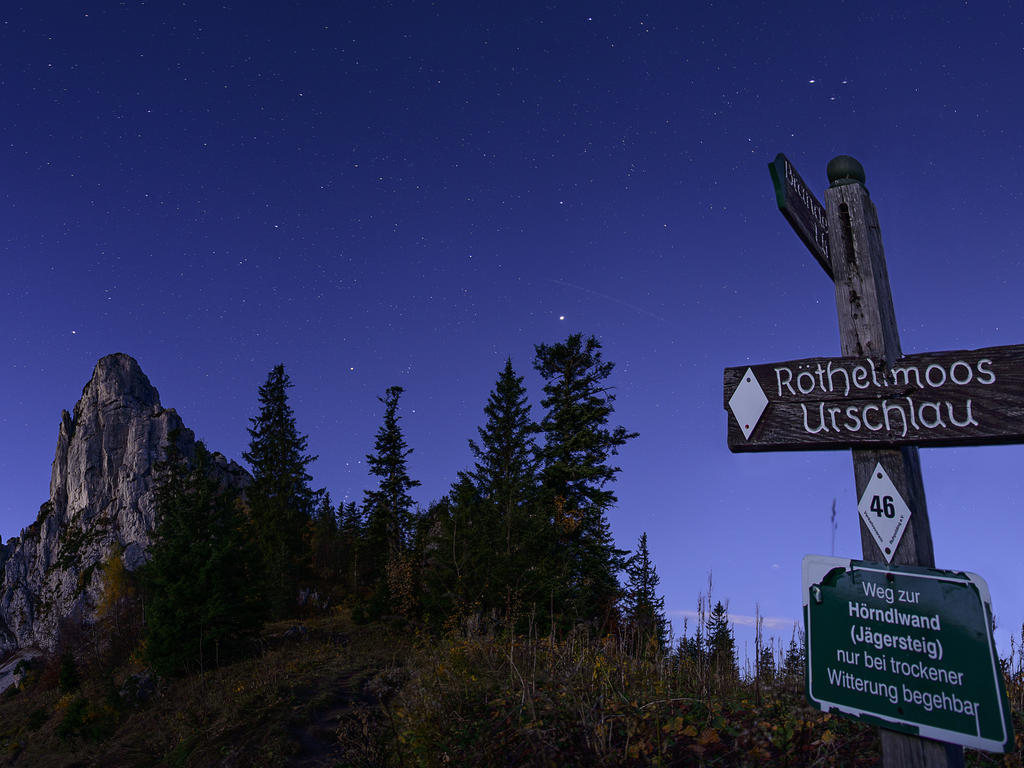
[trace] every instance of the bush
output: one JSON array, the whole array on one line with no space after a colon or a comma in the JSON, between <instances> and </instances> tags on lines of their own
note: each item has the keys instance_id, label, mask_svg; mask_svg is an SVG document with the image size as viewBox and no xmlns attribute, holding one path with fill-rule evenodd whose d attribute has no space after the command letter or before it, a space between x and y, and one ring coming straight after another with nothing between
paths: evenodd
<instances>
[{"instance_id":1,"label":"bush","mask_svg":"<svg viewBox=\"0 0 1024 768\"><path fill-rule=\"evenodd\" d=\"M77 690L80 686L81 680L73 654L69 651L67 651L61 656L58 677L58 687L62 693L68 693Z\"/></svg>"},{"instance_id":2,"label":"bush","mask_svg":"<svg viewBox=\"0 0 1024 768\"><path fill-rule=\"evenodd\" d=\"M692 661L655 653L634 654L627 637L594 637L579 629L561 639L525 638L510 634L486 636L464 633L449 636L438 645L421 651L413 667L411 681L396 698L393 712L402 765L429 766L462 765L582 765L605 766L690 765L870 765L877 761L878 741L874 728L837 718L807 706L802 695L762 682L755 698L755 683L727 671L710 686L696 675Z\"/></svg>"}]
</instances>

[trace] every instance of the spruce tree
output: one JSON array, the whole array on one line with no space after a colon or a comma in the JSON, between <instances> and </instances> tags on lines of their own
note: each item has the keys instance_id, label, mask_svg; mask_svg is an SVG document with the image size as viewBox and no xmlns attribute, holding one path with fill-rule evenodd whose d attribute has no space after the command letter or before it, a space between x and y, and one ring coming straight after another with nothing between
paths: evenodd
<instances>
[{"instance_id":1,"label":"spruce tree","mask_svg":"<svg viewBox=\"0 0 1024 768\"><path fill-rule=\"evenodd\" d=\"M653 639L659 649L664 649L668 635L666 618L664 612L664 598L657 595L657 588L660 581L648 550L646 531L640 537L637 549L627 563L628 582L625 589L625 617L627 624L635 634L641 650Z\"/></svg>"},{"instance_id":2,"label":"spruce tree","mask_svg":"<svg viewBox=\"0 0 1024 768\"><path fill-rule=\"evenodd\" d=\"M349 598L357 598L362 584L362 574L363 566L360 557L363 547L364 525L363 514L354 500L347 503L340 503L338 507L338 523L340 542L340 560L341 582Z\"/></svg>"},{"instance_id":3,"label":"spruce tree","mask_svg":"<svg viewBox=\"0 0 1024 768\"><path fill-rule=\"evenodd\" d=\"M577 333L562 343L536 346L535 367L545 380L543 406L546 410L540 426L545 442L540 448L542 499L551 528L551 563L548 585L550 604L564 606L570 619L604 622L612 617L619 595L618 572L624 567L626 551L615 548L605 514L617 497L606 487L620 470L609 461L627 441L637 435L620 426L608 428L615 398L606 382L615 365L602 359L600 342L592 336L585 340Z\"/></svg>"},{"instance_id":4,"label":"spruce tree","mask_svg":"<svg viewBox=\"0 0 1024 768\"><path fill-rule=\"evenodd\" d=\"M462 616L472 602L472 581L467 577L464 547L460 546L463 529L464 511L457 516L449 494L429 505L425 513L417 520L416 543L416 558L421 570L421 578L423 586L420 602L423 618L436 628L442 627L452 616Z\"/></svg>"},{"instance_id":5,"label":"spruce tree","mask_svg":"<svg viewBox=\"0 0 1024 768\"><path fill-rule=\"evenodd\" d=\"M803 685L806 674L806 651L804 643L803 633L799 631L799 642L797 625L794 625L791 640L785 653L779 673L785 680L789 687L796 689Z\"/></svg>"},{"instance_id":6,"label":"spruce tree","mask_svg":"<svg viewBox=\"0 0 1024 768\"><path fill-rule=\"evenodd\" d=\"M729 625L727 608L719 600L708 616L706 626L706 635L707 651L712 671L721 678L733 679L738 673L735 651L735 642L733 632Z\"/></svg>"},{"instance_id":7,"label":"spruce tree","mask_svg":"<svg viewBox=\"0 0 1024 768\"><path fill-rule=\"evenodd\" d=\"M515 533L522 523L522 511L536 483L537 475L536 447L533 436L538 429L530 416L530 409L522 377L516 374L508 358L484 409L487 420L484 426L478 428L480 443L469 439L469 446L475 460L473 469L463 475L473 485L479 497L488 501L500 521L502 540L506 556L510 557L516 544Z\"/></svg>"},{"instance_id":8,"label":"spruce tree","mask_svg":"<svg viewBox=\"0 0 1024 768\"><path fill-rule=\"evenodd\" d=\"M315 507L315 515L311 528L311 541L312 568L316 589L322 602L329 604L335 601L340 595L340 583L342 576L342 543L337 516L329 494L324 488L316 493L318 500Z\"/></svg>"},{"instance_id":9,"label":"spruce tree","mask_svg":"<svg viewBox=\"0 0 1024 768\"><path fill-rule=\"evenodd\" d=\"M474 460L473 468L460 473L449 494L447 503L438 507L437 518L433 523L437 553L432 557L431 586L451 596L458 610L502 610L530 593L529 581L537 569L535 541L539 530L530 503L535 493L537 482L536 448L533 436L537 428L531 418L526 390L508 358L484 407L485 425L477 428L478 440L468 440ZM534 600L543 596L530 594Z\"/></svg>"},{"instance_id":10,"label":"spruce tree","mask_svg":"<svg viewBox=\"0 0 1024 768\"><path fill-rule=\"evenodd\" d=\"M376 435L374 453L366 456L370 473L379 479L377 489L365 491L366 529L366 552L371 581L375 589L375 604L372 608L378 612L388 607L399 612L407 612L410 607L411 561L409 554L410 537L412 532L414 503L408 491L419 486L420 482L409 478L406 459L413 452L407 445L399 424L398 403L404 388L392 385L379 400L385 407L384 420Z\"/></svg>"},{"instance_id":11,"label":"spruce tree","mask_svg":"<svg viewBox=\"0 0 1024 768\"><path fill-rule=\"evenodd\" d=\"M424 606L426 617L438 625L452 616L491 608L491 569L503 551L497 540L498 528L492 511L463 472L445 497L430 506L423 522L428 543L424 548Z\"/></svg>"},{"instance_id":12,"label":"spruce tree","mask_svg":"<svg viewBox=\"0 0 1024 768\"><path fill-rule=\"evenodd\" d=\"M699 623L695 634L692 636L688 635L687 621L684 620L683 633L677 644L676 653L677 660L681 662L685 660L699 666L702 664L705 654L702 631Z\"/></svg>"},{"instance_id":13,"label":"spruce tree","mask_svg":"<svg viewBox=\"0 0 1024 768\"><path fill-rule=\"evenodd\" d=\"M247 492L262 557L269 603L274 616L283 617L295 611L301 582L307 577L309 564L307 537L315 499L306 467L317 458L306 453L308 438L298 432L292 409L288 402L287 391L293 385L281 364L272 369L264 385L259 388L260 414L251 419L249 450L242 457L250 464L255 482Z\"/></svg>"},{"instance_id":14,"label":"spruce tree","mask_svg":"<svg viewBox=\"0 0 1024 768\"><path fill-rule=\"evenodd\" d=\"M760 683L769 685L774 682L777 672L776 668L774 648L773 645L766 645L761 647L757 660L756 667L757 678Z\"/></svg>"},{"instance_id":15,"label":"spruce tree","mask_svg":"<svg viewBox=\"0 0 1024 768\"><path fill-rule=\"evenodd\" d=\"M145 656L150 664L163 675L209 667L246 651L251 640L258 634L264 617L264 606L258 589L257 558L237 490L221 488L211 475L212 460L202 443L197 443L191 466L171 441L165 461L157 465L158 483L155 495L157 523L149 550L150 559L140 572L146 596Z\"/></svg>"}]
</instances>

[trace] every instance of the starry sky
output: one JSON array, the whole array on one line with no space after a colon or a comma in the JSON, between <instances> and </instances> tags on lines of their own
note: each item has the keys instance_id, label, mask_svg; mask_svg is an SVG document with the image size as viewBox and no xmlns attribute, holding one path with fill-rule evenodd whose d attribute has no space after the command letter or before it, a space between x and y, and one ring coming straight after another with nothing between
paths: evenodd
<instances>
[{"instance_id":1,"label":"starry sky","mask_svg":"<svg viewBox=\"0 0 1024 768\"><path fill-rule=\"evenodd\" d=\"M99 356L120 351L135 357L169 406L211 447L241 462L259 386L278 362L286 366L299 430L308 435L315 486L356 501L372 483L364 463L383 415L377 398L392 384L406 388L400 407L419 504L439 498L471 458L467 445L506 357L525 378L538 419L541 381L532 368L534 347L579 332L596 335L615 367L616 423L640 432L619 457L618 503L608 516L618 545L631 549L645 530L677 634L712 575L714 599L728 600L740 648L752 649L751 616L766 616L766 632L787 641L800 612L800 563L805 553L832 554L831 504L837 502L836 556L861 555L853 474L849 451L733 455L727 450L722 368L839 354L833 287L776 208L767 163L783 151L822 200L827 161L841 153L860 159L879 215L904 353L1024 343L1020 289L1024 275L1024 100L1024 9L1008 2L662 3L228 2L4 3L0 18L0 537L16 536L46 499L60 412L73 407ZM922 462L938 566L979 572L989 581L1003 652L1024 621L1024 579L1019 554L1024 448L1003 446L923 449Z\"/></svg>"}]
</instances>

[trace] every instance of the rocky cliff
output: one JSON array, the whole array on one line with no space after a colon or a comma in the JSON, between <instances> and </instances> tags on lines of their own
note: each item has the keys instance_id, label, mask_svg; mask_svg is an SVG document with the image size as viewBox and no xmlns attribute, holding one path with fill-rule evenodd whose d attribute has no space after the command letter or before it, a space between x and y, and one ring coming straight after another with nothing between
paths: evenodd
<instances>
[{"instance_id":1,"label":"rocky cliff","mask_svg":"<svg viewBox=\"0 0 1024 768\"><path fill-rule=\"evenodd\" d=\"M157 391L132 357L114 353L99 360L71 416L64 410L59 426L56 453L52 467L48 501L41 506L36 520L5 546L0 543L0 659L18 648L55 649L64 622L89 621L102 592L101 563L119 552L128 571L143 565L155 522L153 465L161 459L170 436L175 433L183 455L194 456L194 436L173 409L162 408ZM243 487L251 481L244 469L215 453L218 471L225 483Z\"/></svg>"}]
</instances>

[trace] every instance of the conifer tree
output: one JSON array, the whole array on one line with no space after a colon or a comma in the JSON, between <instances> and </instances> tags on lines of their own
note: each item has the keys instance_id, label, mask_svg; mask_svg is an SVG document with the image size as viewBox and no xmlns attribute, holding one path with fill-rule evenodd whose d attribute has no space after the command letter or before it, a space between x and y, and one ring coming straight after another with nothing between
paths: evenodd
<instances>
[{"instance_id":1,"label":"conifer tree","mask_svg":"<svg viewBox=\"0 0 1024 768\"><path fill-rule=\"evenodd\" d=\"M552 579L549 584L551 603L565 606L571 619L605 621L612 617L619 595L618 572L625 566L625 551L614 546L605 514L617 497L606 487L620 470L609 461L628 440L637 435L620 426L608 428L615 398L606 382L615 365L602 359L600 342L592 336L585 340L577 333L562 343L536 346L535 367L545 380L543 406L547 410L540 425L545 443L540 447L542 496L552 533Z\"/></svg>"},{"instance_id":2,"label":"conifer tree","mask_svg":"<svg viewBox=\"0 0 1024 768\"><path fill-rule=\"evenodd\" d=\"M308 438L298 432L292 409L288 402L287 390L293 386L282 365L276 365L259 391L260 413L251 420L249 449L242 457L250 464L255 482L247 492L262 557L269 605L274 616L283 617L295 610L301 581L307 576L309 564L307 537L315 499L306 467L317 458L306 453Z\"/></svg>"},{"instance_id":3,"label":"conifer tree","mask_svg":"<svg viewBox=\"0 0 1024 768\"><path fill-rule=\"evenodd\" d=\"M681 662L685 660L697 665L701 665L705 655L702 630L699 624L694 635L688 635L688 621L684 619L683 633L677 644L676 653L677 660Z\"/></svg>"},{"instance_id":4,"label":"conifer tree","mask_svg":"<svg viewBox=\"0 0 1024 768\"><path fill-rule=\"evenodd\" d=\"M734 678L738 673L735 651L735 642L733 632L729 625L727 608L719 600L708 616L706 626L706 634L707 652L712 670L721 678Z\"/></svg>"},{"instance_id":5,"label":"conifer tree","mask_svg":"<svg viewBox=\"0 0 1024 768\"><path fill-rule=\"evenodd\" d=\"M501 524L502 541L506 555L510 556L515 545L514 533L521 523L522 510L536 483L537 475L536 448L533 437L538 428L530 416L530 409L522 377L516 375L511 362L508 358L484 409L487 420L484 426L478 428L479 443L471 439L468 444L475 460L473 469L463 475L473 485L479 497L486 499L497 514Z\"/></svg>"},{"instance_id":6,"label":"conifer tree","mask_svg":"<svg viewBox=\"0 0 1024 768\"><path fill-rule=\"evenodd\" d=\"M498 531L496 518L464 472L459 477L445 497L430 506L425 520L427 543L424 555L425 610L427 617L437 623L443 622L451 615L484 610L490 607L490 569L503 551L497 541Z\"/></svg>"},{"instance_id":7,"label":"conifer tree","mask_svg":"<svg viewBox=\"0 0 1024 768\"><path fill-rule=\"evenodd\" d=\"M434 526L436 555L432 556L431 585L452 597L458 610L498 611L524 596L537 565L535 542L539 530L529 505L537 486L537 463L534 437L536 426L532 420L522 377L517 376L508 358L484 407L485 424L477 429L479 442L470 438L469 446L474 459L473 468L459 473L445 503L437 508Z\"/></svg>"},{"instance_id":8,"label":"conifer tree","mask_svg":"<svg viewBox=\"0 0 1024 768\"><path fill-rule=\"evenodd\" d=\"M667 639L667 621L664 612L664 598L657 595L657 588L660 582L655 567L650 558L647 542L647 535L645 531L640 537L637 549L627 563L628 582L625 589L625 618L628 625L635 633L641 649L652 639L656 642L658 649L664 649Z\"/></svg>"},{"instance_id":9,"label":"conifer tree","mask_svg":"<svg viewBox=\"0 0 1024 768\"><path fill-rule=\"evenodd\" d=\"M315 515L311 529L311 539L312 569L317 591L323 601L333 602L338 596L342 574L342 543L337 516L329 494L324 488L316 493L318 499L315 509Z\"/></svg>"},{"instance_id":10,"label":"conifer tree","mask_svg":"<svg viewBox=\"0 0 1024 768\"><path fill-rule=\"evenodd\" d=\"M791 640L785 653L779 673L791 688L797 688L804 683L806 672L806 658L802 631L798 640L798 629L794 624Z\"/></svg>"},{"instance_id":11,"label":"conifer tree","mask_svg":"<svg viewBox=\"0 0 1024 768\"><path fill-rule=\"evenodd\" d=\"M761 647L756 664L756 672L758 681L765 684L771 684L775 679L777 671L776 669L774 648L772 644Z\"/></svg>"},{"instance_id":12,"label":"conifer tree","mask_svg":"<svg viewBox=\"0 0 1024 768\"><path fill-rule=\"evenodd\" d=\"M354 598L358 596L362 581L361 577L363 566L360 557L363 546L364 525L363 514L354 500L347 503L339 503L338 510L338 523L340 543L340 559L341 581L349 597Z\"/></svg>"},{"instance_id":13,"label":"conifer tree","mask_svg":"<svg viewBox=\"0 0 1024 768\"><path fill-rule=\"evenodd\" d=\"M149 552L150 558L141 573L146 598L145 654L150 664L162 675L209 667L245 651L249 641L257 635L264 619L264 605L255 584L259 582L255 568L258 558L249 534L237 491L221 488L211 476L212 460L202 443L198 443L191 465L171 441L165 461L157 465L159 482L155 494L157 522Z\"/></svg>"},{"instance_id":14,"label":"conifer tree","mask_svg":"<svg viewBox=\"0 0 1024 768\"><path fill-rule=\"evenodd\" d=\"M367 517L366 534L366 553L371 579L376 589L376 611L382 611L387 603L394 610L409 608L411 583L409 548L413 522L413 500L408 492L413 488L419 486L421 482L409 478L406 459L413 451L408 447L399 425L398 403L404 388L392 385L379 400L385 407L384 421L377 433L373 453L366 456L370 473L379 479L376 490L366 491L364 505Z\"/></svg>"},{"instance_id":15,"label":"conifer tree","mask_svg":"<svg viewBox=\"0 0 1024 768\"><path fill-rule=\"evenodd\" d=\"M430 504L425 514L421 515L417 522L416 545L416 557L420 567L423 587L420 601L423 619L437 627L442 626L451 616L464 614L473 600L471 580L467 578L464 548L460 546L463 533L463 511L457 517L449 495Z\"/></svg>"}]
</instances>

